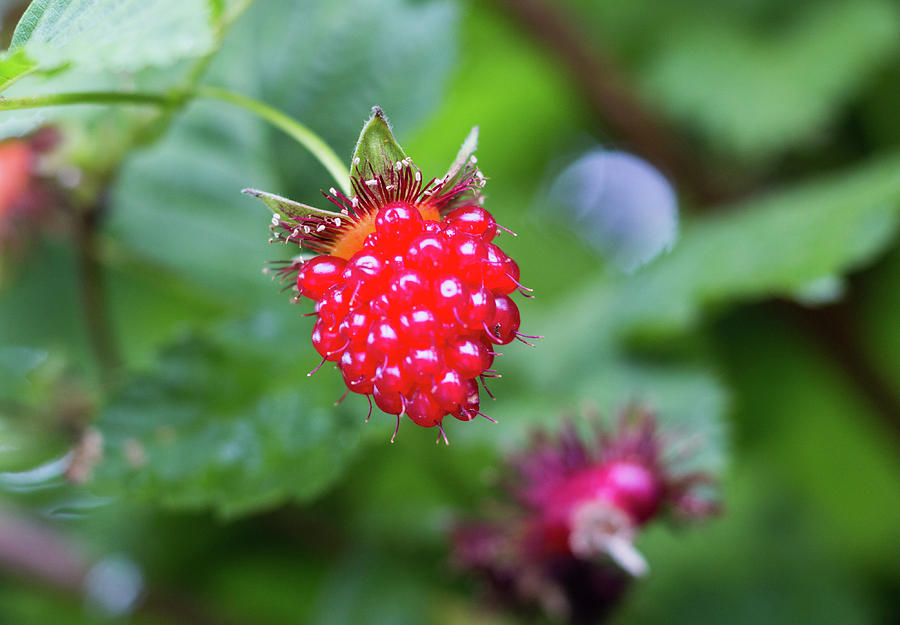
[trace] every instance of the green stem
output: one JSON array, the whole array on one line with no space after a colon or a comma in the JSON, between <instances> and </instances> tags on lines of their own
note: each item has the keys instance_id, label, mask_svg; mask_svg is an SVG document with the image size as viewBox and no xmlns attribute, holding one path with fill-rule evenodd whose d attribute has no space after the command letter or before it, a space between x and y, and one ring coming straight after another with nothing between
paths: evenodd
<instances>
[{"instance_id":1,"label":"green stem","mask_svg":"<svg viewBox=\"0 0 900 625\"><path fill-rule=\"evenodd\" d=\"M71 93L32 96L12 97L7 98L0 96L0 111L24 109L60 105L85 104L121 104L152 105L165 107L180 103L180 98L173 96L155 93L127 92L75 92Z\"/></svg>"},{"instance_id":2,"label":"green stem","mask_svg":"<svg viewBox=\"0 0 900 625\"><path fill-rule=\"evenodd\" d=\"M221 100L243 108L257 115L283 131L301 144L327 169L344 193L351 194L350 181L350 173L336 153L316 134L306 126L298 122L289 116L263 103L233 92L214 87L204 86L198 86L194 92L197 96Z\"/></svg>"},{"instance_id":3,"label":"green stem","mask_svg":"<svg viewBox=\"0 0 900 625\"><path fill-rule=\"evenodd\" d=\"M167 94L132 92L82 92L5 98L0 95L0 111L75 104L117 104L152 105L167 108L182 105L189 97L196 96L219 100L244 108L277 127L300 143L327 169L344 193L351 194L350 173L336 153L326 144L324 140L307 127L284 113L261 102L217 87L198 86L192 90Z\"/></svg>"}]
</instances>

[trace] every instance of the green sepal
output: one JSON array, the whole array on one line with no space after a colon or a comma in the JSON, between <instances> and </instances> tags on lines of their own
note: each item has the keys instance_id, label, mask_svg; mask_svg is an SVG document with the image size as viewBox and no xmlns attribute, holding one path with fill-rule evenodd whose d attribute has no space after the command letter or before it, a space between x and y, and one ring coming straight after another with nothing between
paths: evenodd
<instances>
[{"instance_id":1,"label":"green sepal","mask_svg":"<svg viewBox=\"0 0 900 625\"><path fill-rule=\"evenodd\" d=\"M405 159L406 155L393 136L390 126L382 110L378 107L373 107L371 117L364 126L359 138L351 163L351 176L363 179L371 178L373 174L377 175L387 173L392 163Z\"/></svg>"},{"instance_id":2,"label":"green sepal","mask_svg":"<svg viewBox=\"0 0 900 625\"><path fill-rule=\"evenodd\" d=\"M340 213L320 209L310 206L270 193L254 189L242 189L242 193L258 198L275 214L289 217L298 220L304 217L312 215L328 219L333 219L336 217L342 217Z\"/></svg>"}]
</instances>

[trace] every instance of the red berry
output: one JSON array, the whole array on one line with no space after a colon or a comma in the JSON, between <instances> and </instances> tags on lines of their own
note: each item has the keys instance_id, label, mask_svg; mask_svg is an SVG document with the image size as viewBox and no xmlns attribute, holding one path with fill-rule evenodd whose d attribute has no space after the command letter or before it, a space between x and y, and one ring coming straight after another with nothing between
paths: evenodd
<instances>
[{"instance_id":1,"label":"red berry","mask_svg":"<svg viewBox=\"0 0 900 625\"><path fill-rule=\"evenodd\" d=\"M421 386L426 386L430 387L433 382L433 378L442 370L444 365L443 360L435 347L429 347L427 348L414 348L404 359L403 372L406 377Z\"/></svg>"},{"instance_id":2,"label":"red berry","mask_svg":"<svg viewBox=\"0 0 900 625\"><path fill-rule=\"evenodd\" d=\"M398 415L403 412L404 406L403 396L398 392L382 392L376 384L373 393L373 397L376 404L380 409L389 414Z\"/></svg>"},{"instance_id":3,"label":"red berry","mask_svg":"<svg viewBox=\"0 0 900 625\"><path fill-rule=\"evenodd\" d=\"M401 249L412 239L420 234L424 227L424 222L418 209L407 202L398 201L389 203L377 213L375 221L376 232L385 243L386 249L396 250Z\"/></svg>"},{"instance_id":4,"label":"red berry","mask_svg":"<svg viewBox=\"0 0 900 625\"><path fill-rule=\"evenodd\" d=\"M368 348L373 352L385 356L395 356L402 353L405 349L404 343L400 337L395 323L386 318L382 318L371 325L367 339Z\"/></svg>"},{"instance_id":5,"label":"red berry","mask_svg":"<svg viewBox=\"0 0 900 625\"><path fill-rule=\"evenodd\" d=\"M462 421L470 421L477 416L480 408L480 397L477 383L472 379L465 381L465 400L458 410L453 412L454 417Z\"/></svg>"},{"instance_id":6,"label":"red berry","mask_svg":"<svg viewBox=\"0 0 900 625\"><path fill-rule=\"evenodd\" d=\"M317 303L316 310L319 320L337 326L350 309L350 295L346 284L341 283L334 285L327 290L325 292Z\"/></svg>"},{"instance_id":7,"label":"red berry","mask_svg":"<svg viewBox=\"0 0 900 625\"><path fill-rule=\"evenodd\" d=\"M511 342L515 337L520 324L520 314L516 305L507 295L499 295L494 300L495 306L495 310L494 314L487 325L490 333L491 340L500 344L506 344Z\"/></svg>"},{"instance_id":8,"label":"red berry","mask_svg":"<svg viewBox=\"0 0 900 625\"><path fill-rule=\"evenodd\" d=\"M458 320L461 312L468 302L468 294L463 283L458 277L451 275L442 275L435 280L435 290L432 296L433 307L438 316L444 321L451 322Z\"/></svg>"},{"instance_id":9,"label":"red berry","mask_svg":"<svg viewBox=\"0 0 900 625\"><path fill-rule=\"evenodd\" d=\"M487 254L487 249L484 242L477 238L462 234L449 236L448 245L449 268L460 275L469 283L477 286L481 286L482 264Z\"/></svg>"},{"instance_id":10,"label":"red berry","mask_svg":"<svg viewBox=\"0 0 900 625\"><path fill-rule=\"evenodd\" d=\"M433 394L435 399L438 403L445 413L453 413L466 403L467 386L463 380L459 372L453 369L449 369L444 371L441 375L437 376Z\"/></svg>"},{"instance_id":11,"label":"red berry","mask_svg":"<svg viewBox=\"0 0 900 625\"><path fill-rule=\"evenodd\" d=\"M427 283L423 274L412 269L400 269L394 273L389 282L387 288L391 303L396 305L401 309L416 299L427 290Z\"/></svg>"},{"instance_id":12,"label":"red berry","mask_svg":"<svg viewBox=\"0 0 900 625\"><path fill-rule=\"evenodd\" d=\"M495 302L495 297L490 291L483 287L479 287L470 291L467 301L460 312L460 319L468 329L482 330L488 322L492 320L496 311Z\"/></svg>"},{"instance_id":13,"label":"red berry","mask_svg":"<svg viewBox=\"0 0 900 625\"><path fill-rule=\"evenodd\" d=\"M483 269L483 280L485 287L497 293L508 294L516 290L519 271L518 265L496 246L489 243L486 247L486 259Z\"/></svg>"},{"instance_id":14,"label":"red berry","mask_svg":"<svg viewBox=\"0 0 900 625\"><path fill-rule=\"evenodd\" d=\"M413 240L406 252L406 261L410 267L423 271L430 272L439 270L445 262L447 255L447 246L440 234L425 233Z\"/></svg>"},{"instance_id":15,"label":"red berry","mask_svg":"<svg viewBox=\"0 0 900 625\"><path fill-rule=\"evenodd\" d=\"M416 307L406 313L399 314L399 327L406 340L409 345L423 346L432 344L442 327L432 311L421 307Z\"/></svg>"},{"instance_id":16,"label":"red berry","mask_svg":"<svg viewBox=\"0 0 900 625\"><path fill-rule=\"evenodd\" d=\"M433 398L431 394L421 389L414 394L411 400L406 406L406 411L411 420L418 425L425 427L432 427L439 424L446 413Z\"/></svg>"},{"instance_id":17,"label":"red berry","mask_svg":"<svg viewBox=\"0 0 900 625\"><path fill-rule=\"evenodd\" d=\"M340 363L340 368L346 384L354 392L367 394L373 392L373 378L375 371L375 356L362 349L356 350L347 349L343 353Z\"/></svg>"},{"instance_id":18,"label":"red berry","mask_svg":"<svg viewBox=\"0 0 900 625\"><path fill-rule=\"evenodd\" d=\"M384 393L400 393L405 395L412 389L413 381L410 377L406 376L399 363L390 361L386 361L376 369L374 379L376 387Z\"/></svg>"},{"instance_id":19,"label":"red berry","mask_svg":"<svg viewBox=\"0 0 900 625\"><path fill-rule=\"evenodd\" d=\"M449 214L446 219L450 226L461 232L482 238L488 243L494 238L497 228L496 223L492 215L480 206L470 205L458 208Z\"/></svg>"},{"instance_id":20,"label":"red berry","mask_svg":"<svg viewBox=\"0 0 900 625\"><path fill-rule=\"evenodd\" d=\"M348 342L340 333L337 329L329 327L320 320L314 327L312 335L312 343L317 352L324 358L331 361L336 361L340 359L343 348Z\"/></svg>"},{"instance_id":21,"label":"red berry","mask_svg":"<svg viewBox=\"0 0 900 625\"><path fill-rule=\"evenodd\" d=\"M298 289L301 294L314 300L319 300L327 289L334 285L340 278L346 263L344 259L331 256L317 256L304 263L299 270L297 282Z\"/></svg>"},{"instance_id":22,"label":"red berry","mask_svg":"<svg viewBox=\"0 0 900 625\"><path fill-rule=\"evenodd\" d=\"M320 355L337 363L347 386L353 392L372 395L380 409L396 416L405 413L419 426L437 426L448 413L465 422L478 414L480 400L477 379L493 362L492 343L510 342L519 326L519 311L508 296L518 285L519 267L491 241L498 230L492 215L478 205L464 205L440 220L452 196L439 193L440 183L420 188L418 195L407 191L422 175L399 164L390 174L377 174L374 180L354 180L354 198L332 194L345 209L342 217L324 221L309 237L320 236L312 247L333 252L305 262L297 273L300 293L315 300L318 318L313 329L313 345Z\"/></svg>"},{"instance_id":23,"label":"red berry","mask_svg":"<svg viewBox=\"0 0 900 625\"><path fill-rule=\"evenodd\" d=\"M493 358L489 349L482 342L464 337L457 337L448 342L444 352L444 356L449 366L457 370L464 379L474 378L492 365Z\"/></svg>"}]
</instances>

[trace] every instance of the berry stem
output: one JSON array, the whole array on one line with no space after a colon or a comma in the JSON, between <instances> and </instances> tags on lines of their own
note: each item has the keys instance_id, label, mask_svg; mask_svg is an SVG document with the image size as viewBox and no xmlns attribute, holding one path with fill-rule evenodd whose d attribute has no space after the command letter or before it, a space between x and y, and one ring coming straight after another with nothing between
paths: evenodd
<instances>
[{"instance_id":1,"label":"berry stem","mask_svg":"<svg viewBox=\"0 0 900 625\"><path fill-rule=\"evenodd\" d=\"M227 90L215 87L201 85L195 88L193 95L224 101L248 110L277 127L297 141L311 153L328 171L344 192L348 195L352 193L349 171L338 156L326 142L309 128L286 114L264 103Z\"/></svg>"},{"instance_id":2,"label":"berry stem","mask_svg":"<svg viewBox=\"0 0 900 625\"><path fill-rule=\"evenodd\" d=\"M78 92L30 96L10 97L0 97L0 111L78 104L117 104L150 105L165 107L177 105L181 103L182 98L174 94L168 95L157 93L129 92Z\"/></svg>"},{"instance_id":3,"label":"berry stem","mask_svg":"<svg viewBox=\"0 0 900 625\"><path fill-rule=\"evenodd\" d=\"M81 92L15 97L0 97L0 111L78 104L94 104L147 105L170 109L181 108L191 97L200 97L227 102L251 112L283 131L304 146L327 170L345 193L351 194L349 171L338 156L324 140L306 126L284 113L264 103L224 89L201 85L193 89L172 91L165 93L113 91Z\"/></svg>"}]
</instances>

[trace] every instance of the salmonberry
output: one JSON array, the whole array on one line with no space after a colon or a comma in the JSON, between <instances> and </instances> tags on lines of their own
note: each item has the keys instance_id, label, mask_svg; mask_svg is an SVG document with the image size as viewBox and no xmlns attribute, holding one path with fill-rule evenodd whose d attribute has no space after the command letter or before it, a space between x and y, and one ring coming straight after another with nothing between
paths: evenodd
<instances>
[{"instance_id":1,"label":"salmonberry","mask_svg":"<svg viewBox=\"0 0 900 625\"><path fill-rule=\"evenodd\" d=\"M274 240L296 243L318 255L308 260L295 262L282 270L283 277L295 274L298 294L317 302L312 342L323 361L336 362L350 391L371 396L381 410L399 417L405 413L417 425L438 428L447 414L467 422L480 414L479 376L496 375L491 369L495 353L492 347L527 335L519 335L519 312L509 295L521 287L519 266L494 243L499 228L493 216L480 205L484 178L467 153L455 170L443 178L426 181L408 158L380 163L356 163L349 196L332 188L326 196L341 212L331 213L306 207L289 216L276 215L273 221ZM274 196L253 192L264 199Z\"/></svg>"},{"instance_id":2,"label":"salmonberry","mask_svg":"<svg viewBox=\"0 0 900 625\"><path fill-rule=\"evenodd\" d=\"M712 491L713 476L706 473L678 470L676 449L685 442L677 440L674 431L661 432L653 415L640 409L623 411L617 429L602 428L596 440L582 438L571 423L557 438L543 431L535 434L533 445L512 457L500 481L508 489L505 498L489 507L497 516L458 524L453 535L454 558L458 566L483 579L499 599L521 608L546 607L564 608L573 623L601 622L603 617L622 597L631 580L647 571L647 563L632 542L645 525L668 515L698 520L719 510Z\"/></svg>"}]
</instances>

